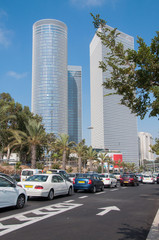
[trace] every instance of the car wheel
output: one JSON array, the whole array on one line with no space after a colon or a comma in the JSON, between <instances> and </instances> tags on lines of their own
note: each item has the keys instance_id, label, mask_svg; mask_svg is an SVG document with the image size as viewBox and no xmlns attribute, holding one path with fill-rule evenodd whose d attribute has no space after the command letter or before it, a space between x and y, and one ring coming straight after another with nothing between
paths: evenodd
<instances>
[{"instance_id":1,"label":"car wheel","mask_svg":"<svg viewBox=\"0 0 159 240\"><path fill-rule=\"evenodd\" d=\"M72 194L72 187L70 187L68 191L68 195L71 196Z\"/></svg>"},{"instance_id":2,"label":"car wheel","mask_svg":"<svg viewBox=\"0 0 159 240\"><path fill-rule=\"evenodd\" d=\"M96 186L93 186L92 191L92 193L96 193L97 189L96 190Z\"/></svg>"},{"instance_id":3,"label":"car wheel","mask_svg":"<svg viewBox=\"0 0 159 240\"><path fill-rule=\"evenodd\" d=\"M102 186L101 189L101 191L104 191L104 186Z\"/></svg>"},{"instance_id":4,"label":"car wheel","mask_svg":"<svg viewBox=\"0 0 159 240\"><path fill-rule=\"evenodd\" d=\"M25 196L23 195L19 195L18 200L17 198L16 208L20 209L24 207L25 203Z\"/></svg>"},{"instance_id":5,"label":"car wheel","mask_svg":"<svg viewBox=\"0 0 159 240\"><path fill-rule=\"evenodd\" d=\"M51 200L53 200L54 196L54 192L53 189L51 189L48 195L48 199Z\"/></svg>"}]
</instances>

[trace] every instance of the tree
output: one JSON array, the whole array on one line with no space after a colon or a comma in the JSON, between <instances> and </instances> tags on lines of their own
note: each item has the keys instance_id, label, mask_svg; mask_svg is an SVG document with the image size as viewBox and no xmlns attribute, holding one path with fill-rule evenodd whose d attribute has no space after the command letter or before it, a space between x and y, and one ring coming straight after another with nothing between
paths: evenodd
<instances>
[{"instance_id":1,"label":"tree","mask_svg":"<svg viewBox=\"0 0 159 240\"><path fill-rule=\"evenodd\" d=\"M104 73L109 69L111 72L110 77L107 77L103 85L106 89L113 89L112 94L117 94L121 95L121 104L125 105L131 109L132 113L134 113L142 119L144 118L147 113L149 113L149 117L157 117L159 114L159 31L156 32L156 36L151 40L150 46L148 46L142 38L139 36L137 42L139 46L137 51L130 49L126 49L121 42L117 41L117 38L120 34L116 28L112 30L106 25L106 21L100 18L98 13L95 17L92 13L91 15L93 18L93 23L95 28L98 29L96 33L99 38L104 46L110 50L105 56L103 61L99 62L99 66Z\"/></svg>"},{"instance_id":2,"label":"tree","mask_svg":"<svg viewBox=\"0 0 159 240\"><path fill-rule=\"evenodd\" d=\"M156 137L155 142L155 144L154 145L150 145L151 148L153 153L156 153L154 154L159 155L159 138L157 139Z\"/></svg>"},{"instance_id":3,"label":"tree","mask_svg":"<svg viewBox=\"0 0 159 240\"><path fill-rule=\"evenodd\" d=\"M98 158L101 164L101 171L103 174L104 170L104 163L106 163L106 154L104 153L100 153L98 156Z\"/></svg>"},{"instance_id":4,"label":"tree","mask_svg":"<svg viewBox=\"0 0 159 240\"><path fill-rule=\"evenodd\" d=\"M59 134L59 138L57 138L56 145L58 149L61 149L62 153L62 169L64 169L65 171L66 167L66 156L67 152L69 149L74 143L75 142L69 142L69 136L67 134L61 133L63 134Z\"/></svg>"},{"instance_id":5,"label":"tree","mask_svg":"<svg viewBox=\"0 0 159 240\"><path fill-rule=\"evenodd\" d=\"M91 145L86 152L86 156L89 161L90 171L93 171L93 161L96 160L97 160L97 152L94 150L93 149Z\"/></svg>"},{"instance_id":6,"label":"tree","mask_svg":"<svg viewBox=\"0 0 159 240\"><path fill-rule=\"evenodd\" d=\"M87 146L85 144L85 140L83 139L82 141L75 145L74 150L77 154L78 156L78 172L81 173L82 165L82 156L83 158L86 152L87 148Z\"/></svg>"}]
</instances>

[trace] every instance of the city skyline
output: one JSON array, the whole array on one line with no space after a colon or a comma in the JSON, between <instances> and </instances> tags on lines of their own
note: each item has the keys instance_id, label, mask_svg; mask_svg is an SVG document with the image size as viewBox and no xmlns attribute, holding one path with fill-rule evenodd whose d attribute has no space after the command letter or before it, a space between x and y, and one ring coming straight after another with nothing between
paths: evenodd
<instances>
[{"instance_id":1,"label":"city skyline","mask_svg":"<svg viewBox=\"0 0 159 240\"><path fill-rule=\"evenodd\" d=\"M82 66L82 95L83 103L82 107L83 123L83 133L82 137L86 139L86 143L90 144L90 118L90 92L89 59L89 45L94 35L95 31L93 27L92 20L90 16L90 11L94 14L100 14L102 18L106 19L109 26L116 27L121 31L133 36L135 40L135 50L137 50L137 46L136 41L138 36L142 37L148 45L158 29L159 16L158 14L159 4L158 0L135 0L131 1L121 0L109 1L111 0L96 1L59 0L61 1L37 0L32 1L28 0L20 1L16 0L12 1L10 0L0 1L0 51L1 69L0 73L1 87L1 92L7 92L18 102L31 108L32 52L32 25L37 21L44 19L56 19L63 22L67 25L69 37L68 40L68 65ZM138 132L149 132L154 138L159 136L159 128L157 118L150 118L146 117L142 122L138 117Z\"/></svg>"}]
</instances>

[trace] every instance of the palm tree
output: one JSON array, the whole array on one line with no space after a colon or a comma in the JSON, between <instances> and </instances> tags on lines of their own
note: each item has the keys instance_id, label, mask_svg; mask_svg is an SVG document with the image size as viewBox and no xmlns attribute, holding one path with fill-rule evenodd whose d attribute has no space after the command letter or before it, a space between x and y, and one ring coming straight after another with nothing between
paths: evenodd
<instances>
[{"instance_id":1,"label":"palm tree","mask_svg":"<svg viewBox=\"0 0 159 240\"><path fill-rule=\"evenodd\" d=\"M92 146L90 146L87 151L86 154L87 157L89 161L90 171L93 171L93 161L96 160L97 160L97 152L94 150L93 150Z\"/></svg>"},{"instance_id":2,"label":"palm tree","mask_svg":"<svg viewBox=\"0 0 159 240\"><path fill-rule=\"evenodd\" d=\"M17 147L22 146L24 145L29 147L29 152L31 152L31 166L32 168L36 168L36 162L37 146L41 146L44 142L46 139L46 134L42 124L35 119L29 119L28 122L25 123L26 131L27 132L25 132L14 130L12 132L13 138L12 136L12 141L10 144L11 146L16 148Z\"/></svg>"},{"instance_id":3,"label":"palm tree","mask_svg":"<svg viewBox=\"0 0 159 240\"><path fill-rule=\"evenodd\" d=\"M106 154L104 153L100 153L98 156L98 160L100 161L101 165L101 171L103 174L104 170L104 164L106 161Z\"/></svg>"},{"instance_id":4,"label":"palm tree","mask_svg":"<svg viewBox=\"0 0 159 240\"><path fill-rule=\"evenodd\" d=\"M66 156L68 149L75 143L73 142L69 142L69 136L67 134L61 133L63 134L59 134L59 138L57 138L56 143L56 147L62 150L62 169L64 169L65 171L66 167Z\"/></svg>"},{"instance_id":5,"label":"palm tree","mask_svg":"<svg viewBox=\"0 0 159 240\"><path fill-rule=\"evenodd\" d=\"M110 157L106 155L106 156L107 170L109 174L109 171L110 165L114 165L114 163L111 157Z\"/></svg>"},{"instance_id":6,"label":"palm tree","mask_svg":"<svg viewBox=\"0 0 159 240\"><path fill-rule=\"evenodd\" d=\"M86 152L87 148L87 146L85 144L85 140L83 139L82 141L75 145L77 146L74 147L74 151L77 153L78 157L78 172L81 173L82 165L82 158Z\"/></svg>"}]
</instances>

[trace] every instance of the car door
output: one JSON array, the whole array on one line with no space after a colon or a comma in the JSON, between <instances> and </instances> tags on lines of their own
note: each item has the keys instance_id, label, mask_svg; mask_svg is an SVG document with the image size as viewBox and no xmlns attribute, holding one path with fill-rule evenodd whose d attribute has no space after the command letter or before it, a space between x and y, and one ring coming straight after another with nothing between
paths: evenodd
<instances>
[{"instance_id":1,"label":"car door","mask_svg":"<svg viewBox=\"0 0 159 240\"><path fill-rule=\"evenodd\" d=\"M57 176L59 184L60 194L66 194L68 192L68 188L65 180L59 175L60 176Z\"/></svg>"},{"instance_id":2,"label":"car door","mask_svg":"<svg viewBox=\"0 0 159 240\"><path fill-rule=\"evenodd\" d=\"M18 193L14 184L5 178L1 177L0 178L0 207L5 207L9 206L16 205L17 197L18 197Z\"/></svg>"},{"instance_id":3,"label":"car door","mask_svg":"<svg viewBox=\"0 0 159 240\"><path fill-rule=\"evenodd\" d=\"M58 180L58 176L57 175L53 175L51 180L52 186L54 190L54 195L57 196L55 195L60 195L60 189Z\"/></svg>"}]
</instances>

